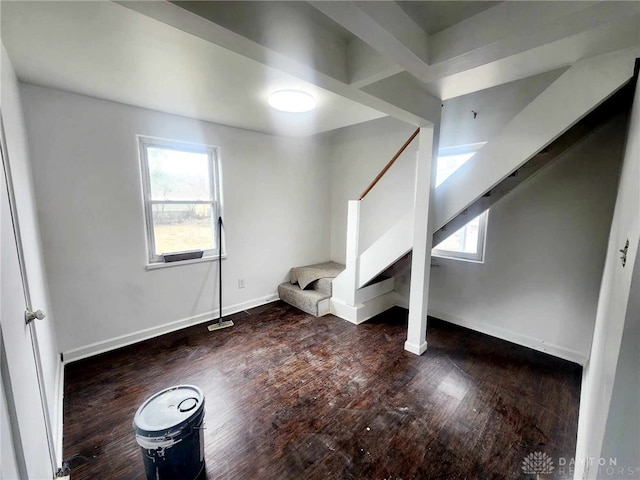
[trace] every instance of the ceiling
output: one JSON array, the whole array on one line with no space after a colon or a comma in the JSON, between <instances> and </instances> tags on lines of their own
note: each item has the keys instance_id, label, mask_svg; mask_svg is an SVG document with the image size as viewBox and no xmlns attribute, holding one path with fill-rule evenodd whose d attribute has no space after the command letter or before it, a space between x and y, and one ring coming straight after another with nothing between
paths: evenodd
<instances>
[{"instance_id":1,"label":"ceiling","mask_svg":"<svg viewBox=\"0 0 640 480\"><path fill-rule=\"evenodd\" d=\"M640 2L601 2L367 1L357 2L335 1L186 1L0 2L2 40L21 81L28 83L247 129L281 135L310 135L390 115L415 125L427 125L439 116L441 101L571 65L581 58L639 45L640 41ZM266 104L268 93L281 89L300 89L315 95L319 107L311 113L291 114L276 112Z\"/></svg>"},{"instance_id":2,"label":"ceiling","mask_svg":"<svg viewBox=\"0 0 640 480\"><path fill-rule=\"evenodd\" d=\"M398 5L428 34L431 35L439 32L498 4L499 1L485 1L397 1Z\"/></svg>"},{"instance_id":3,"label":"ceiling","mask_svg":"<svg viewBox=\"0 0 640 480\"><path fill-rule=\"evenodd\" d=\"M47 87L252 130L287 135L306 135L329 130L381 117L383 113L189 34L111 2L6 2L2 1L2 39L20 80L30 84ZM316 99L318 107L313 113L294 114L279 112L267 106L268 93L282 89L299 89L311 93Z\"/></svg>"}]
</instances>

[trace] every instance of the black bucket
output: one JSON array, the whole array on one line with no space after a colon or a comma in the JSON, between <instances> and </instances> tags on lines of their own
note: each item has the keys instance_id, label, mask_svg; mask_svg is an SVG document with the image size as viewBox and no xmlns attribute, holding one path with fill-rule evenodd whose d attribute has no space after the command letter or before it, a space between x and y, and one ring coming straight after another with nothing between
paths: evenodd
<instances>
[{"instance_id":1,"label":"black bucket","mask_svg":"<svg viewBox=\"0 0 640 480\"><path fill-rule=\"evenodd\" d=\"M165 389L148 398L137 410L133 423L136 439L141 448L147 480L195 480L204 469L204 449L203 432L204 410L204 395L198 387L190 385L180 385Z\"/></svg>"}]
</instances>

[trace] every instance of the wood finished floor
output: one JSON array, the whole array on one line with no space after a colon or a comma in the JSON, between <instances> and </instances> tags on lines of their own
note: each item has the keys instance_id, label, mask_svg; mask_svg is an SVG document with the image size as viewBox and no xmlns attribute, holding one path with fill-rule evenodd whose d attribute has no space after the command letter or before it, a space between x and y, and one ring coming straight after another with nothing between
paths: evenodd
<instances>
[{"instance_id":1,"label":"wood finished floor","mask_svg":"<svg viewBox=\"0 0 640 480\"><path fill-rule=\"evenodd\" d=\"M194 384L201 388L206 396L205 433L206 479L405 479L527 479L521 469L523 457L538 450L554 458L574 456L581 371L580 366L434 319L428 324L428 352L418 357L403 351L407 319L406 310L394 309L358 327L332 316L314 318L278 302L232 316L235 327L210 333L203 324L66 366L64 409L64 458L73 458L71 480L96 479L145 480L141 451L133 439L132 420L137 407L150 395L171 385ZM543 478L572 478L557 470Z\"/></svg>"}]
</instances>

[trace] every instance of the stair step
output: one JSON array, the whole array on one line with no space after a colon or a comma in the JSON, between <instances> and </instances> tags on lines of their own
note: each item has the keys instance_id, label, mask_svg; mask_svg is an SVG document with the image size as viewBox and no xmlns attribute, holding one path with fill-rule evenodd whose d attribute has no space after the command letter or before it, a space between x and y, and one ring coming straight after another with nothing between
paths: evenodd
<instances>
[{"instance_id":1,"label":"stair step","mask_svg":"<svg viewBox=\"0 0 640 480\"><path fill-rule=\"evenodd\" d=\"M314 281L309 284L305 290L314 290L327 295L330 296L332 295L332 284L333 278L321 278Z\"/></svg>"},{"instance_id":2,"label":"stair step","mask_svg":"<svg viewBox=\"0 0 640 480\"><path fill-rule=\"evenodd\" d=\"M318 317L328 314L330 309L330 294L324 293L317 290L307 289L303 290L296 284L292 284L288 282L278 285L278 293L281 300L307 313Z\"/></svg>"}]
</instances>

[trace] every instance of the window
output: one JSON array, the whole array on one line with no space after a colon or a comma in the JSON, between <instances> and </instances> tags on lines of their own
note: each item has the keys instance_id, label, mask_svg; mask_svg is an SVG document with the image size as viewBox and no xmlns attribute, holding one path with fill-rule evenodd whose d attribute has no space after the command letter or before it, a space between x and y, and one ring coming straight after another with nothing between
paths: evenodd
<instances>
[{"instance_id":1,"label":"window","mask_svg":"<svg viewBox=\"0 0 640 480\"><path fill-rule=\"evenodd\" d=\"M482 262L484 255L484 245L488 213L488 209L434 247L431 254L435 256ZM474 144L465 146L449 148L440 150L436 166L436 179L435 184L436 188L465 163L481 148L483 144Z\"/></svg>"},{"instance_id":2,"label":"window","mask_svg":"<svg viewBox=\"0 0 640 480\"><path fill-rule=\"evenodd\" d=\"M466 145L455 147L449 147L440 149L436 163L436 178L435 185L436 189L441 184L477 152L485 143L478 143L476 144Z\"/></svg>"},{"instance_id":3,"label":"window","mask_svg":"<svg viewBox=\"0 0 640 480\"><path fill-rule=\"evenodd\" d=\"M488 211L487 210L472 220L434 247L432 251L432 255L442 257L461 259L482 262L484 254L484 244Z\"/></svg>"},{"instance_id":4,"label":"window","mask_svg":"<svg viewBox=\"0 0 640 480\"><path fill-rule=\"evenodd\" d=\"M218 251L217 218L221 214L220 203L220 180L217 151L215 147L183 143L167 140L144 137L139 137L144 199L150 264L165 261L162 255L190 251L202 251L205 257L217 255Z\"/></svg>"}]
</instances>

